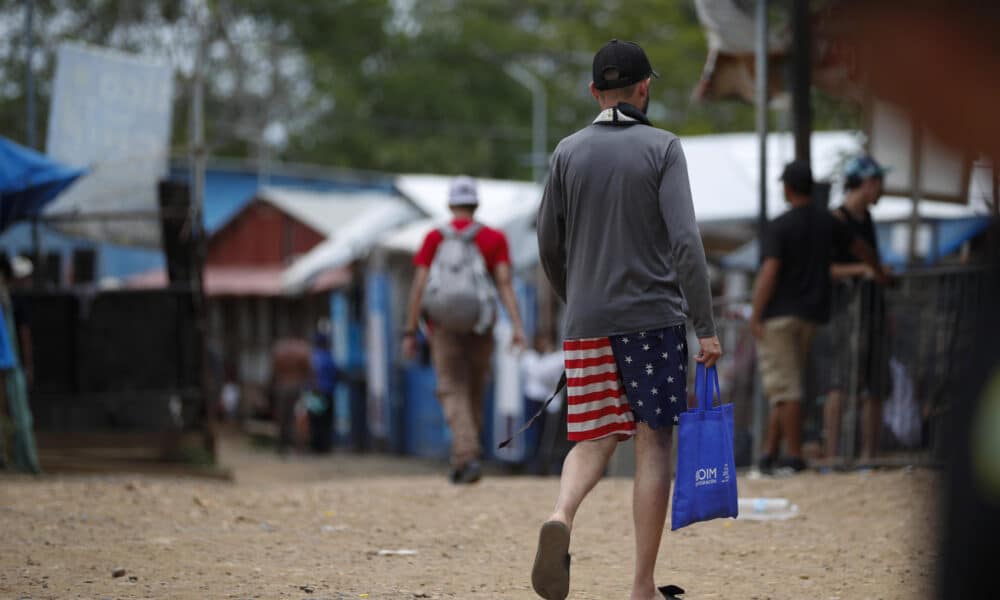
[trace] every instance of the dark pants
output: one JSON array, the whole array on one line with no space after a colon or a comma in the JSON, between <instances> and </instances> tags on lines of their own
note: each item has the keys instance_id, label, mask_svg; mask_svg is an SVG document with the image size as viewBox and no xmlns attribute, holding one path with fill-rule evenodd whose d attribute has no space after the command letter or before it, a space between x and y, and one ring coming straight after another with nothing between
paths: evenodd
<instances>
[{"instance_id":1,"label":"dark pants","mask_svg":"<svg viewBox=\"0 0 1000 600\"><path fill-rule=\"evenodd\" d=\"M333 442L334 409L333 405L334 399L332 393L322 394L316 392L316 395L323 399L324 404L323 409L317 412L309 411L310 447L312 451L319 453L326 453L331 451Z\"/></svg>"}]
</instances>

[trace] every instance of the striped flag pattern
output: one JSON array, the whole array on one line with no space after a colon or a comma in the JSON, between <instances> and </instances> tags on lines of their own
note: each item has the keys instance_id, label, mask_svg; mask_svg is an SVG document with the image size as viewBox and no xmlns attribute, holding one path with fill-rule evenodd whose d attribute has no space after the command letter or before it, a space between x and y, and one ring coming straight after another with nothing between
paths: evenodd
<instances>
[{"instance_id":1,"label":"striped flag pattern","mask_svg":"<svg viewBox=\"0 0 1000 600\"><path fill-rule=\"evenodd\" d=\"M635 433L634 417L628 400L623 390L610 340L605 337L563 341L567 379L567 431L569 441L593 440L617 434L624 439Z\"/></svg>"}]
</instances>

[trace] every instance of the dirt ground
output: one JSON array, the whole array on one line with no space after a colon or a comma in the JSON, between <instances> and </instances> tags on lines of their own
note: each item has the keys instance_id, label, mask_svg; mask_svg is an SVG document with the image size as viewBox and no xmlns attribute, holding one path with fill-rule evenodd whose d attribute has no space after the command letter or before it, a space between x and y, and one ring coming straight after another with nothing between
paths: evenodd
<instances>
[{"instance_id":1,"label":"dirt ground","mask_svg":"<svg viewBox=\"0 0 1000 600\"><path fill-rule=\"evenodd\" d=\"M222 445L223 462L235 469L235 483L198 479L131 476L0 476L0 598L385 599L426 598L534 598L529 579L538 529L555 499L558 479L493 474L472 487L454 487L445 482L443 464L394 457L341 454L323 458L299 457L284 461L232 438ZM801 507L799 516L787 521L713 521L665 535L657 571L661 584L674 583L688 589L687 600L718 599L910 599L927 596L933 582L935 506L932 497L940 474L918 469L739 480L741 496L786 497ZM609 478L601 482L579 512L572 542L573 565L570 599L627 598L632 566L631 479Z\"/></svg>"}]
</instances>

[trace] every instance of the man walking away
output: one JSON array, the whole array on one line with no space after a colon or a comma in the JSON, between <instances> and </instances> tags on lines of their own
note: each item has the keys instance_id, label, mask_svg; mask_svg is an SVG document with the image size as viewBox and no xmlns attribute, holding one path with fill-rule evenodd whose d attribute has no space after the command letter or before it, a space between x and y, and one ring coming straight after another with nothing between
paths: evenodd
<instances>
[{"instance_id":1,"label":"man walking away","mask_svg":"<svg viewBox=\"0 0 1000 600\"><path fill-rule=\"evenodd\" d=\"M763 261L754 291L751 327L758 344L759 365L765 394L770 406L764 452L759 464L761 472L770 473L774 467L782 437L786 443L787 459L781 464L799 472L806 467L802 454L802 375L817 326L829 320L831 291L830 268L832 250L851 252L870 266L880 282L886 279L872 247L826 210L813 205L811 198L813 180L809 162L797 160L786 165L782 175L785 196L791 208L768 225L762 249Z\"/></svg>"},{"instance_id":2,"label":"man walking away","mask_svg":"<svg viewBox=\"0 0 1000 600\"><path fill-rule=\"evenodd\" d=\"M424 312L430 328L431 357L437 378L437 395L452 433L450 481L457 484L474 483L481 478L479 434L482 427L483 398L494 344L493 331L496 315L497 291L513 325L513 346L524 346L524 332L513 288L508 242L503 233L475 221L474 216L479 203L475 181L468 177L458 177L452 183L449 194L449 205L454 217L449 223L427 235L414 261L416 267L403 334L403 355L412 359L417 351L416 333L420 312Z\"/></svg>"},{"instance_id":3,"label":"man walking away","mask_svg":"<svg viewBox=\"0 0 1000 600\"><path fill-rule=\"evenodd\" d=\"M577 442L565 460L555 510L542 526L532 576L534 590L545 599L563 599L569 594L569 536L580 504L600 479L618 442L635 436L636 470L633 501L636 553L630 600L668 599L682 591L672 586L656 590L654 568L663 530L671 483L671 431L686 407L688 359L685 324L690 314L701 347L695 360L712 366L721 354L713 320L709 278L700 234L696 224L684 154L677 136L652 126L646 116L651 78L656 76L642 48L633 42L612 40L595 53L590 91L602 109L593 123L561 141L554 153L538 219L538 237L541 262L556 293L566 302L564 351L568 386L568 439Z\"/></svg>"}]
</instances>

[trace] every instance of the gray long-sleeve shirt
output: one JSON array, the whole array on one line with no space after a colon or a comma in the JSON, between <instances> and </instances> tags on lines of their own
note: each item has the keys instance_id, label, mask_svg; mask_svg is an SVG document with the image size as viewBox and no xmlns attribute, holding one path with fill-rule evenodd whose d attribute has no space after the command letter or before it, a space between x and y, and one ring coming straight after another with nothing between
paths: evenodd
<instances>
[{"instance_id":1,"label":"gray long-sleeve shirt","mask_svg":"<svg viewBox=\"0 0 1000 600\"><path fill-rule=\"evenodd\" d=\"M684 324L689 313L699 338L715 336L708 271L700 233L696 224L685 158L678 138L673 134L621 116L616 122L597 122L562 140L555 150L538 217L538 241L542 265L557 294L566 302L566 339L607 336Z\"/></svg>"}]
</instances>

